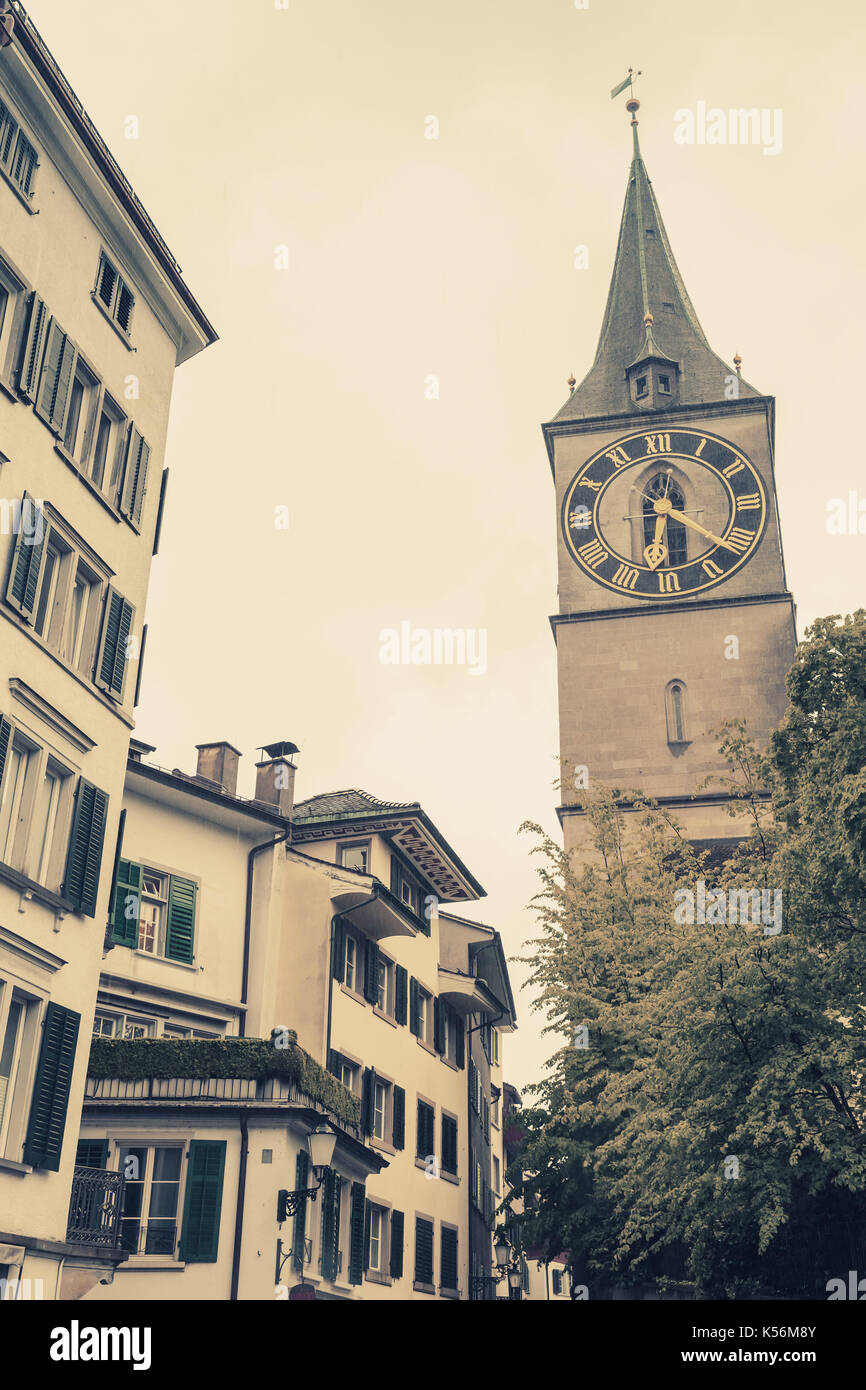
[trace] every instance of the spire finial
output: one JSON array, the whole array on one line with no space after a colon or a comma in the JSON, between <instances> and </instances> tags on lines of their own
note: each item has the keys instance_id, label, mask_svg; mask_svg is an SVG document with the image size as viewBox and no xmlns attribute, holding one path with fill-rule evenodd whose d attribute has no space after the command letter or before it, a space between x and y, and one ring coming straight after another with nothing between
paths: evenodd
<instances>
[{"instance_id":1,"label":"spire finial","mask_svg":"<svg viewBox=\"0 0 866 1390\"><path fill-rule=\"evenodd\" d=\"M568 379L568 385L570 390L570 394L573 393L576 383L576 379L572 371Z\"/></svg>"},{"instance_id":2,"label":"spire finial","mask_svg":"<svg viewBox=\"0 0 866 1390\"><path fill-rule=\"evenodd\" d=\"M737 375L740 376L740 370L742 363L742 359L738 352L734 356L733 361Z\"/></svg>"}]
</instances>

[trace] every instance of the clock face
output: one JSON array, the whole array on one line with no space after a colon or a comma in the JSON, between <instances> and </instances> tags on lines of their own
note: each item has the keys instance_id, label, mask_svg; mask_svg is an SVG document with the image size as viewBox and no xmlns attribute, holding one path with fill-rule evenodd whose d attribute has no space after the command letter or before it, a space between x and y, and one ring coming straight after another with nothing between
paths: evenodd
<instances>
[{"instance_id":1,"label":"clock face","mask_svg":"<svg viewBox=\"0 0 866 1390\"><path fill-rule=\"evenodd\" d=\"M598 584L638 599L670 601L710 589L740 570L754 554L766 525L767 499L762 477L743 452L725 439L689 428L675 428L662 432L635 431L594 454L574 476L564 495L561 524L566 545L574 561Z\"/></svg>"}]
</instances>

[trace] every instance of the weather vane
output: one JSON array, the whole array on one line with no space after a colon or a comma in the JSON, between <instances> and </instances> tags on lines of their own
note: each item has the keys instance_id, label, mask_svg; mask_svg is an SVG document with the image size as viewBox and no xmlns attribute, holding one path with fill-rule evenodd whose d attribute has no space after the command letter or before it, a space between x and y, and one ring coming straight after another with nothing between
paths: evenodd
<instances>
[{"instance_id":1,"label":"weather vane","mask_svg":"<svg viewBox=\"0 0 866 1390\"><path fill-rule=\"evenodd\" d=\"M618 84L610 93L611 100L628 88L632 88L632 94L634 94L634 85L636 80L641 74L641 70L636 71L631 67L628 68L628 77Z\"/></svg>"}]
</instances>

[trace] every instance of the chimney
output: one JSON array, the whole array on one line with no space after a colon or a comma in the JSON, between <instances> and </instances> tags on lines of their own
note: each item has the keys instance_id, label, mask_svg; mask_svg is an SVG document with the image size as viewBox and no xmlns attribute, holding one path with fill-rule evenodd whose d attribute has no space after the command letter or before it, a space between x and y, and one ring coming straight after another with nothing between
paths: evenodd
<instances>
[{"instance_id":1,"label":"chimney","mask_svg":"<svg viewBox=\"0 0 866 1390\"><path fill-rule=\"evenodd\" d=\"M237 794L238 767L241 753L226 741L197 745L198 757L196 775L216 783L227 793L233 796Z\"/></svg>"},{"instance_id":2,"label":"chimney","mask_svg":"<svg viewBox=\"0 0 866 1390\"><path fill-rule=\"evenodd\" d=\"M255 799L275 808L281 815L289 817L293 808L296 766L291 760L292 755L300 751L292 742L284 741L261 747L260 752L266 756L265 760L256 764L257 769Z\"/></svg>"}]
</instances>

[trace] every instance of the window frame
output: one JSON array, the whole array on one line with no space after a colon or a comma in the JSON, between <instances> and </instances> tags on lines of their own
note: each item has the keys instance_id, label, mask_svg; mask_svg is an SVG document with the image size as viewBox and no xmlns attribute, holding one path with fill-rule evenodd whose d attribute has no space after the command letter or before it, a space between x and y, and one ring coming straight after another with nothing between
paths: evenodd
<instances>
[{"instance_id":1,"label":"window frame","mask_svg":"<svg viewBox=\"0 0 866 1390\"><path fill-rule=\"evenodd\" d=\"M10 754L23 753L27 758L20 791L10 810L10 823L0 848L0 861L50 892L60 895L68 848L78 770L45 743L38 740L20 723L4 715L11 726L9 749L0 784L0 825L3 824L11 774ZM47 856L44 841L37 852L34 840L39 795L49 769L59 777L60 783Z\"/></svg>"},{"instance_id":2,"label":"window frame","mask_svg":"<svg viewBox=\"0 0 866 1390\"><path fill-rule=\"evenodd\" d=\"M38 147L26 132L20 119L8 103L4 95L0 100L0 172L12 189L32 212L31 205L35 195L35 178L41 165L41 161ZM26 185L19 180L14 171L19 161L19 152L22 142L32 151L31 168Z\"/></svg>"},{"instance_id":3,"label":"window frame","mask_svg":"<svg viewBox=\"0 0 866 1390\"><path fill-rule=\"evenodd\" d=\"M14 1054L4 1097L3 1111L0 1117L0 1156L10 1162L21 1162L37 1069L42 1020L48 997L43 992L39 992L28 982L5 971L0 977L0 1058L6 1036L10 1008L13 1002L22 1003L23 1009L14 1044Z\"/></svg>"},{"instance_id":4,"label":"window frame","mask_svg":"<svg viewBox=\"0 0 866 1390\"><path fill-rule=\"evenodd\" d=\"M148 1134L145 1138L116 1138L111 1141L112 1150L109 1162L113 1161L115 1172L124 1173L123 1150L144 1149L148 1152L143 1179L124 1179L124 1201L119 1220L119 1248L128 1250L128 1258L144 1264L153 1261L177 1260L182 1231L185 1202L190 1140ZM142 1229L146 1231L151 1222L150 1209L153 1193L153 1171L155 1164L155 1152L159 1149L180 1151L180 1161L177 1182L177 1199L174 1220L174 1243L171 1251L148 1252L139 1250ZM130 1182L142 1182L141 1209L137 1216L125 1217L123 1213ZM138 1237L135 1250L130 1250L122 1243L123 1222L134 1220L138 1222Z\"/></svg>"},{"instance_id":5,"label":"window frame","mask_svg":"<svg viewBox=\"0 0 866 1390\"><path fill-rule=\"evenodd\" d=\"M370 875L371 871L370 865L372 848L372 841L368 838L363 840L352 840L339 843L337 849L338 856L337 861L340 866L354 872ZM345 854L354 850L361 850L365 857L365 862L362 867L345 863Z\"/></svg>"},{"instance_id":6,"label":"window frame","mask_svg":"<svg viewBox=\"0 0 866 1390\"><path fill-rule=\"evenodd\" d=\"M136 304L136 297L128 281L120 269L116 258L110 256L103 246L100 251L95 282L91 297L98 307L126 340L131 338L131 330ZM109 269L114 275L110 298L106 300L101 291L103 277L103 268ZM129 314L125 326L118 316L121 297L124 290L130 298Z\"/></svg>"}]
</instances>

